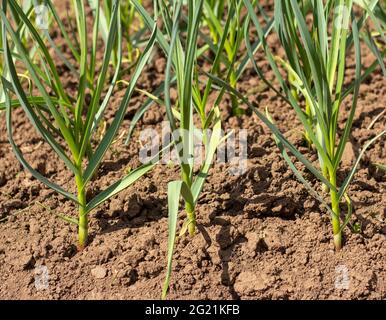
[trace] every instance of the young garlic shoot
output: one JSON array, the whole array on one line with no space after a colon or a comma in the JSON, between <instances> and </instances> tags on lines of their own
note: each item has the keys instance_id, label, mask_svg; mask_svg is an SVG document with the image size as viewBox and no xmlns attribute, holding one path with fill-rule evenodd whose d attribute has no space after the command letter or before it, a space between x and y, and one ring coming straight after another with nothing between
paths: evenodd
<instances>
[{"instance_id":1,"label":"young garlic shoot","mask_svg":"<svg viewBox=\"0 0 386 320\"><path fill-rule=\"evenodd\" d=\"M118 56L122 56L119 8L120 1L113 1L112 15L104 55L97 80L88 78L98 69L95 54L97 37L93 37L91 47L87 37L87 26L84 0L73 0L77 27L75 31L79 42L79 81L76 96L71 96L62 83L54 61L41 34L21 8L16 0L4 0L0 13L2 24L2 36L4 52L4 62L9 74L9 79L1 78L6 94L6 118L9 141L18 160L38 180L73 202L78 207L78 219L71 216L61 216L66 220L78 226L78 247L82 250L88 243L88 216L92 210L136 181L154 167L155 163L150 162L132 171L121 179L111 185L91 199L86 198L89 183L96 174L105 155L117 135L141 72L148 60L156 39L156 30L154 29L139 59L129 85L110 125L100 141L92 141L110 100L114 87L119 67L115 70L112 80L109 80L109 64L115 43L118 43ZM73 175L77 193L73 194L45 177L33 168L26 160L13 138L12 115L12 107L15 103L19 104L36 130L64 163ZM9 15L9 9L21 20L31 34L31 40L39 52L45 65L35 64L28 55L29 48L24 45L19 36ZM23 68L28 72L35 89L39 96L28 97L20 81L10 48L10 42L14 43L22 63L17 68ZM97 10L93 28L99 30L99 10ZM86 102L86 90L89 88L90 102ZM106 95L102 97L105 87L108 88ZM10 100L14 95L16 99Z\"/></svg>"},{"instance_id":2,"label":"young garlic shoot","mask_svg":"<svg viewBox=\"0 0 386 320\"><path fill-rule=\"evenodd\" d=\"M263 41L263 46L268 60L282 91L276 89L275 84L267 80L255 61L249 39L249 31L245 33L246 46L252 63L255 70L264 82L293 107L299 120L309 136L319 155L319 168L316 167L285 138L273 123L270 118L262 113L241 94L218 78L212 76L216 83L224 86L250 107L257 115L272 131L284 158L291 168L298 179L302 182L312 195L318 199L326 208L331 216L334 245L338 251L342 246L342 233L350 218L352 211L352 203L347 191L365 151L378 139L384 135L386 131L381 132L369 141L362 149L355 164L342 184L338 185L337 174L344 150L350 134L357 104L360 84L367 74L361 75L361 57L358 25L362 20L357 21L353 14L352 1L344 0L325 3L321 0L312 1L314 15L312 23L317 25L318 37L313 37L298 2L294 0L275 2L275 22L280 36L284 45L294 49L297 38L302 44L302 51L293 50L293 55L286 57L287 61L273 55L263 36L263 30L250 0L243 0L251 20L259 36ZM315 116L316 130L310 126L308 119L297 99L293 96L291 89L283 78L280 69L292 74L297 89L309 100ZM329 203L309 184L295 166L287 152L295 156L330 191L330 199ZM351 40L353 41L355 52L355 74L354 85L345 92L343 87L346 67L346 49ZM348 116L344 121L344 128L342 134L338 134L338 126L343 105L347 106L346 97L353 91L351 107ZM306 63L310 66L312 85L309 84L302 67ZM342 215L340 203L344 199L347 204L347 211L342 222ZM348 16L339 15L339 9L343 4L348 11ZM336 13L330 21L329 16L324 13ZM331 11L326 9L326 5L334 5ZM292 24L296 19L296 25ZM351 21L351 33L349 28Z\"/></svg>"},{"instance_id":3,"label":"young garlic shoot","mask_svg":"<svg viewBox=\"0 0 386 320\"><path fill-rule=\"evenodd\" d=\"M217 98L208 112L209 96L213 83L210 79L204 86L204 91L200 90L201 85L198 79L198 37L203 7L203 0L188 0L185 7L184 0L176 0L168 2L158 0L157 11L162 19L164 29L157 32L157 41L167 58L167 62L165 74L165 82L163 90L164 100L155 95L146 94L155 101L165 107L170 127L172 142L176 149L181 172L181 180L170 182L168 186L168 223L169 227L167 271L162 293L162 299L167 296L172 268L172 261L177 232L177 226L180 200L183 200L187 217L179 233L181 237L187 232L193 237L196 231L196 205L214 158L217 149L225 138L222 134L220 114L218 105L224 93L224 89L218 92ZM193 116L196 111L201 119L201 127L205 132L211 128L211 134L203 134L201 142L205 149L205 158L197 174L194 174L193 167L195 163L194 136L195 127L193 121ZM137 0L133 0L133 3L141 14L149 30L157 26ZM225 43L225 37L221 37L219 47L212 69L216 70L220 64L221 51ZM172 101L170 92L173 85L177 90L177 102ZM225 28L229 28L231 19L227 20ZM183 12L187 12L187 19L184 20Z\"/></svg>"},{"instance_id":4,"label":"young garlic shoot","mask_svg":"<svg viewBox=\"0 0 386 320\"><path fill-rule=\"evenodd\" d=\"M347 19L351 4L358 4L363 9L358 20L358 25L359 35L364 41L377 58L384 74L386 74L386 70L383 59L386 52L381 52L382 42L383 40L383 47L386 40L384 29L386 20L386 16L382 7L381 2L377 0L367 3L361 0L355 0L350 4L346 4L341 1L338 5L334 5L334 1L328 1L323 8L316 12L316 7L313 0L306 0L299 3L299 7L305 20L308 14L313 16L313 21L310 32L314 42L319 43L321 29L318 21L319 17L326 17L333 16L338 18L333 21L338 24L344 23L336 14L342 15L343 19ZM296 34L297 26L296 16L292 15L293 21L288 21L292 17L288 16L286 21L289 23L288 28L281 28L284 21L280 16L275 18L276 24L275 26L278 31L279 37L285 51L287 59L291 61L293 55L299 54L305 56L305 53L302 42ZM303 98L305 105L304 111L310 125L317 133L317 119L311 101L302 95L301 91L297 89L296 82L296 77L290 72L288 72L288 82L291 88L291 92L294 98L300 102ZM313 87L313 82L311 69L306 56L302 61L303 65L296 67L301 69L307 82L308 86ZM370 17L373 22L377 31L376 34L381 40L377 42L373 34L365 23ZM345 51L348 55L353 44L352 36L348 35ZM309 148L314 147L307 131L303 130L303 136ZM334 42L336 37L331 42L330 47L339 46L338 42ZM328 62L332 60L335 56L327 56ZM335 80L330 75L329 82ZM332 37L338 34L333 31ZM293 40L287 41L292 36ZM280 12L276 11L279 16ZM326 21L332 23L332 21Z\"/></svg>"},{"instance_id":5,"label":"young garlic shoot","mask_svg":"<svg viewBox=\"0 0 386 320\"><path fill-rule=\"evenodd\" d=\"M207 98L201 99L194 81L197 62L197 50L198 34L203 7L203 0L188 0L187 5L188 18L186 28L186 39L183 39L181 27L181 18L183 7L183 0L174 0L171 9L161 5L163 1L159 1L161 12L167 35L170 40L167 57L167 63L165 79L165 106L172 133L172 138L177 148L181 170L181 180L170 182L168 188L169 221L168 264L166 279L164 285L162 297L166 297L169 286L173 256L180 197L184 200L187 217L180 232L181 236L187 231L192 237L195 233L196 225L196 205L214 158L215 152L223 140L220 116L217 99L208 118L205 112L205 107L207 103ZM204 144L206 157L197 175L193 171L195 160L193 111L199 112L203 126L212 127L212 134ZM173 72L175 76L178 100L178 104L173 107L170 95L170 80ZM211 83L207 88L207 95L210 91ZM177 110L178 117L172 110Z\"/></svg>"}]
</instances>

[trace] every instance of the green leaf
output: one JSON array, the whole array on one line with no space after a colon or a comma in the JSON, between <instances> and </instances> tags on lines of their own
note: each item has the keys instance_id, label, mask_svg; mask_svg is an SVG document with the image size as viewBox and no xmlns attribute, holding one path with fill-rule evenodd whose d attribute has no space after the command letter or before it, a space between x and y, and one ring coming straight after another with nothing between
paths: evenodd
<instances>
[{"instance_id":1,"label":"green leaf","mask_svg":"<svg viewBox=\"0 0 386 320\"><path fill-rule=\"evenodd\" d=\"M44 85L39 78L36 65L31 61L25 48L21 42L18 36L13 29L6 16L2 10L0 12L5 28L11 36L14 42L22 59L25 64L34 83L38 88L47 105L47 107L57 123L64 138L73 154L77 154L77 149L75 144L74 137L67 126L68 120L65 110L61 108L61 112L58 112L47 91ZM19 99L20 100L24 92L18 78L12 57L9 51L9 47L6 36L3 34L3 46L6 63L11 73L11 82L15 88L15 92ZM37 40L42 49L43 52L47 52L49 56L47 49L44 45L44 43L40 43L41 39L37 34ZM37 33L31 24L30 29L34 34ZM12 4L14 0L9 0ZM62 97L66 96L63 92ZM20 9L17 4L14 5ZM24 15L23 11L20 15Z\"/></svg>"},{"instance_id":2,"label":"green leaf","mask_svg":"<svg viewBox=\"0 0 386 320\"><path fill-rule=\"evenodd\" d=\"M380 169L384 171L386 171L386 165L384 165L376 163L375 166L376 166Z\"/></svg>"},{"instance_id":3,"label":"green leaf","mask_svg":"<svg viewBox=\"0 0 386 320\"><path fill-rule=\"evenodd\" d=\"M153 169L156 164L154 163L147 163L136 169L132 171L126 176L110 186L106 189L100 193L87 204L86 210L86 214L87 214L113 196L117 194L128 187L134 183L140 178L152 169Z\"/></svg>"},{"instance_id":4,"label":"green leaf","mask_svg":"<svg viewBox=\"0 0 386 320\"><path fill-rule=\"evenodd\" d=\"M142 117L147 110L153 105L154 101L155 100L149 97L145 102L136 112L133 118L130 123L130 125L125 143L126 145L128 144L136 125L138 122ZM158 97L164 90L165 86L165 82L163 82L152 94L153 96ZM175 76L174 78L170 80L170 84L174 84L176 80Z\"/></svg>"},{"instance_id":5,"label":"green leaf","mask_svg":"<svg viewBox=\"0 0 386 320\"><path fill-rule=\"evenodd\" d=\"M183 181L173 181L168 184L168 243L167 266L167 270L162 292L162 299L165 299L168 293L171 273L172 271L172 264L175 242L176 238L178 214L179 210L179 203Z\"/></svg>"},{"instance_id":6,"label":"green leaf","mask_svg":"<svg viewBox=\"0 0 386 320\"><path fill-rule=\"evenodd\" d=\"M99 30L101 34L104 41L107 42L107 40L109 36L109 24L108 24L106 16L103 10L100 10L100 26ZM99 3L101 3L97 0L88 0L88 2L92 10L95 12L97 11L97 7L100 7Z\"/></svg>"},{"instance_id":7,"label":"green leaf","mask_svg":"<svg viewBox=\"0 0 386 320\"><path fill-rule=\"evenodd\" d=\"M110 60L114 45L118 40L118 53L120 58L122 56L121 47L122 38L116 38L117 33L121 36L121 34L118 30L120 26L118 14L119 4L114 1L112 16L109 28L108 38L106 42L106 46L104 54L103 61L97 83L89 108L88 108L86 120L82 132L80 157L83 156L89 143L92 130L92 128L97 126L100 118L96 117L99 110L100 97L104 88L105 81L108 73L108 69ZM115 77L105 98L106 104L101 107L105 107L112 93L113 88L119 72L121 58L115 72Z\"/></svg>"},{"instance_id":8,"label":"green leaf","mask_svg":"<svg viewBox=\"0 0 386 320\"><path fill-rule=\"evenodd\" d=\"M357 105L358 98L359 94L360 83L361 67L362 63L361 62L361 53L359 37L357 26L355 19L352 21L353 36L355 47L355 61L356 67L354 92L353 96L353 100L349 116L345 123L344 131L340 139L339 144L336 150L336 154L334 160L334 170L336 171L343 155L344 150L348 140L350 134ZM336 112L338 115L338 108Z\"/></svg>"},{"instance_id":9,"label":"green leaf","mask_svg":"<svg viewBox=\"0 0 386 320\"><path fill-rule=\"evenodd\" d=\"M79 224L79 220L73 217L68 216L63 214L57 213L41 203L37 201L35 202L48 212L55 215L56 216L64 221L78 226Z\"/></svg>"},{"instance_id":10,"label":"green leaf","mask_svg":"<svg viewBox=\"0 0 386 320\"><path fill-rule=\"evenodd\" d=\"M274 134L274 139L284 159L287 163L299 181L304 185L311 195L323 205L327 210L330 214L332 216L336 216L336 215L332 210L331 208L323 198L319 194L308 182L299 171L289 156L282 143L279 138L275 135ZM272 119L267 110L266 112L267 118L272 122L270 123L274 124Z\"/></svg>"},{"instance_id":11,"label":"green leaf","mask_svg":"<svg viewBox=\"0 0 386 320\"><path fill-rule=\"evenodd\" d=\"M6 61L8 64L8 68L12 84L2 77L2 82L4 90L9 99L9 91L15 92L21 105L23 109L26 113L28 118L36 129L41 135L49 144L72 172L77 173L78 171L72 162L68 157L60 145L56 142L54 138L49 132L42 124L39 118L34 111L35 110L31 107L17 76L15 67L12 61L12 58L7 43L5 43L6 48L5 53ZM11 107L11 102L8 101L10 109Z\"/></svg>"},{"instance_id":12,"label":"green leaf","mask_svg":"<svg viewBox=\"0 0 386 320\"><path fill-rule=\"evenodd\" d=\"M222 134L220 114L218 107L215 111L216 118L213 130L206 154L206 158L204 163L197 177L193 183L192 188L193 199L195 204L197 203L199 196L201 192L214 158L217 149L223 140Z\"/></svg>"},{"instance_id":13,"label":"green leaf","mask_svg":"<svg viewBox=\"0 0 386 320\"><path fill-rule=\"evenodd\" d=\"M115 137L120 127L123 120L136 84L141 73L144 67L147 62L152 50L155 43L156 37L156 29L154 29L151 37L144 51L139 59L136 69L132 76L130 84L126 91L125 95L122 100L119 108L112 123L92 157L84 173L83 178L84 183L88 183L101 162L104 156Z\"/></svg>"},{"instance_id":14,"label":"green leaf","mask_svg":"<svg viewBox=\"0 0 386 320\"><path fill-rule=\"evenodd\" d=\"M343 197L347 190L347 189L353 178L361 160L368 148L380 138L386 134L386 130L384 130L369 141L365 144L358 157L354 165L349 174L346 178L341 187L339 190L339 195L338 193L339 201Z\"/></svg>"},{"instance_id":15,"label":"green leaf","mask_svg":"<svg viewBox=\"0 0 386 320\"><path fill-rule=\"evenodd\" d=\"M148 13L138 0L131 0L131 1L136 8L138 12L142 17L149 30L153 30L158 27L157 26L155 21ZM163 34L159 29L156 33L157 41L159 45L160 45L164 52L168 52L169 50L169 46Z\"/></svg>"},{"instance_id":16,"label":"green leaf","mask_svg":"<svg viewBox=\"0 0 386 320\"><path fill-rule=\"evenodd\" d=\"M17 146L13 138L12 125L12 110L8 90L5 90L6 104L6 120L7 130L9 141L17 159L24 167L27 170L38 180L50 188L69 199L76 203L78 203L76 196L66 191L61 187L47 179L37 171L30 166L23 156L20 150ZM7 85L6 80L2 77L3 86L6 87Z\"/></svg>"},{"instance_id":17,"label":"green leaf","mask_svg":"<svg viewBox=\"0 0 386 320\"><path fill-rule=\"evenodd\" d=\"M28 16L24 13L22 9L15 0L8 0L9 5L12 10L14 10L17 15L23 22L37 44L39 48L43 54L44 58L47 62L51 73L52 73L52 80L54 80L55 88L60 96L63 100L68 101L67 95L66 95L59 76L55 66L55 64L45 45L43 40L39 34L39 33L33 26ZM3 12L1 12L2 19L5 23L8 31L11 35L16 45L18 52L23 58L24 61L26 56L28 60L28 54L22 44L18 34L14 34L12 27L9 25L8 20L5 16Z\"/></svg>"}]
</instances>

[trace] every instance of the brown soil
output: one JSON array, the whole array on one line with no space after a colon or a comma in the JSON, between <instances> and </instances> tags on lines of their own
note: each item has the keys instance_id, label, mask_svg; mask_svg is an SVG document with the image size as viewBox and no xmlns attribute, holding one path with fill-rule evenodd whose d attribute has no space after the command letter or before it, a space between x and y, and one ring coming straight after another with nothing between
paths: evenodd
<instances>
[{"instance_id":1,"label":"brown soil","mask_svg":"<svg viewBox=\"0 0 386 320\"><path fill-rule=\"evenodd\" d=\"M199 229L194 238L184 237L179 239L176 247L169 299L386 299L386 176L373 165L386 159L385 138L371 147L364 158L349 191L355 208L350 227L345 229L345 243L341 252L335 252L332 243L329 216L296 179L280 155L268 129L253 115L248 114L238 118L229 116L229 100L225 100L222 107L225 128L248 128L248 171L240 176L232 176L229 165L215 164L200 198L197 210ZM179 177L178 167L160 165L132 186L92 213L90 220L91 242L81 253L76 251L76 228L57 218L54 213L76 214L74 205L41 184L24 171L13 155L7 140L4 114L0 114L0 299L159 299L165 274L167 242L167 183ZM343 180L360 148L367 140L386 128L385 116L370 130L366 129L376 115L383 110L386 102L386 80L378 70L361 88L360 99L349 146L344 158L340 178ZM14 112L15 139L27 158L39 172L74 192L72 177L28 121L21 109ZM138 145L135 141L140 128L160 128L165 114L155 105L140 123L129 147L124 147L124 134L108 153L90 192L94 194L122 176L127 169L138 166ZM317 160L303 144L294 112L270 91L261 92L259 79L248 68L240 84L240 91L249 92L262 110L268 107L278 125L300 149L312 159ZM140 86L150 91L162 83L165 60L158 53L139 81ZM35 286L35 271L37 266L46 266L49 274L49 288L38 291ZM128 115L121 132L126 131L134 112L145 98L136 94L130 103ZM345 289L335 285L340 270L347 270L349 284ZM118 90L114 96L109 118L123 94L123 90ZM69 89L74 80L63 67L63 81ZM368 65L374 58L364 49L363 65ZM321 191L311 174L304 171L305 176ZM349 63L348 75L354 76L354 63ZM341 116L342 120L348 115L344 110ZM261 53L256 59L263 62Z\"/></svg>"}]
</instances>

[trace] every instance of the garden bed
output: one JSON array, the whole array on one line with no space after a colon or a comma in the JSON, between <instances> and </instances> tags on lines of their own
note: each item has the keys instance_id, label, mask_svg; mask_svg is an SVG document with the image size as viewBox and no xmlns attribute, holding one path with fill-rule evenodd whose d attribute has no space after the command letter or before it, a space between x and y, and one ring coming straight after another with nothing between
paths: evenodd
<instances>
[{"instance_id":1,"label":"garden bed","mask_svg":"<svg viewBox=\"0 0 386 320\"><path fill-rule=\"evenodd\" d=\"M169 299L386 299L386 174L373 166L386 158L385 137L367 151L349 191L353 201L354 211L350 226L344 230L344 245L341 251L335 253L329 215L296 179L281 156L269 130L251 113L236 118L230 115L230 102L228 98L220 105L225 129L248 129L248 170L240 176L231 175L231 165L215 163L199 200L197 209L198 229L193 238L183 237L177 240ZM160 164L133 185L93 212L90 217L90 244L78 253L76 246L76 228L58 218L55 213L75 214L76 210L71 202L42 185L23 169L14 156L7 139L4 113L0 117L0 299L159 299L165 275L168 231L167 212L167 183L178 178L178 168L171 165ZM166 117L162 108L154 105L139 123L131 143L126 147L124 142L131 118L145 98L137 92L130 103L129 110L117 141L107 155L91 188L96 192L121 177L129 169L139 166L137 139L140 129L151 128L159 131ZM378 69L362 86L352 134L343 159L342 180L367 139L386 129L386 117L381 118L369 131L368 125L386 106L386 80ZM75 191L70 174L48 145L44 143L21 110L16 110L13 117L16 142L35 169L70 190ZM302 139L294 110L263 85L252 69L248 67L239 84L240 91L249 94L263 112L267 106L278 126L304 154L310 153ZM158 51L139 81L142 88L152 92L164 79L165 58ZM40 266L47 267L49 286L43 289L36 288L36 268ZM66 89L71 89L75 80L63 65L62 79ZM375 57L363 46L363 65L370 65ZM118 104L124 91L124 87L113 94L113 104ZM353 79L355 67L353 59L348 64L347 74ZM263 66L263 53L257 53L257 61ZM314 185L316 180L304 171ZM341 283L341 274L348 283ZM109 113L114 114L114 105ZM310 157L316 162L316 155Z\"/></svg>"}]
</instances>

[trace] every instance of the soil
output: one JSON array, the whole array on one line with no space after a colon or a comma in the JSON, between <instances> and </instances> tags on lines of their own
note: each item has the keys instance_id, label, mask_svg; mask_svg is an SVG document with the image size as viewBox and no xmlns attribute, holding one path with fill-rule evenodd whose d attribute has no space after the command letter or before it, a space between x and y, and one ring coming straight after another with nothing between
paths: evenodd
<instances>
[{"instance_id":1,"label":"soil","mask_svg":"<svg viewBox=\"0 0 386 320\"><path fill-rule=\"evenodd\" d=\"M373 163L384 163L386 156L385 137L368 149L349 190L355 209L349 226L344 231L344 248L339 252L334 251L329 215L296 179L280 155L268 129L251 113L236 118L230 115L230 101L227 96L221 106L225 129L248 129L248 168L241 176L233 176L231 164L214 163L197 206L198 230L194 237L180 237L176 246L169 299L386 299L386 174L375 167ZM178 166L160 164L133 185L90 214L90 244L81 252L76 249L77 228L58 218L55 213L76 215L76 209L72 203L44 186L22 169L8 145L4 113L0 116L0 299L159 299L165 274L168 229L167 222L167 183L179 178ZM136 93L130 103L129 110L118 139L106 157L96 179L92 183L89 196L96 193L124 175L126 171L139 165L137 139L140 129L153 128L159 131L165 116L161 107L153 106L139 124L128 147L123 144L134 112L144 100L144 96ZM381 118L370 130L366 129L376 115L384 110L386 102L386 80L378 69L362 86L352 134L343 160L339 178L342 183L363 144L386 127L386 117ZM13 113L14 139L34 168L66 189L75 192L73 178L64 165L36 132L20 108ZM239 89L249 94L262 110L268 108L277 124L297 147L314 162L317 157L304 145L294 111L263 86L250 67L239 82ZM152 91L162 82L165 59L157 52L138 82L141 88ZM63 71L62 78L67 89L72 89L76 80L58 59L57 64ZM109 123L124 92L124 87L115 93L106 118ZM39 270L47 270L48 286L44 288L35 285ZM347 84L354 78L355 66L352 57L348 63ZM363 47L363 66L369 65L375 58ZM309 173L302 169L309 181L321 192L321 187ZM346 119L350 101L348 97L346 110L341 111L341 124ZM259 52L256 61L265 61ZM267 66L262 62L262 66L270 76Z\"/></svg>"}]
</instances>

